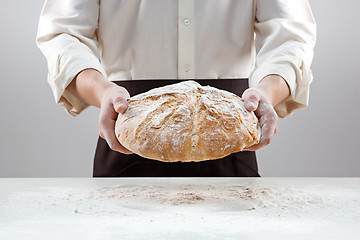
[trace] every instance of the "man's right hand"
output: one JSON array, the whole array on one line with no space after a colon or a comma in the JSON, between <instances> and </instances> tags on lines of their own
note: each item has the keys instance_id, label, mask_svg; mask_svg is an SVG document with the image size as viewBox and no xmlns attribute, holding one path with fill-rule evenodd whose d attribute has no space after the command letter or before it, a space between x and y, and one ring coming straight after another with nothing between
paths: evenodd
<instances>
[{"instance_id":1,"label":"man's right hand","mask_svg":"<svg viewBox=\"0 0 360 240\"><path fill-rule=\"evenodd\" d=\"M101 100L100 114L98 123L100 136L107 141L107 143L112 150L120 152L126 154L130 154L133 153L120 144L115 135L115 125L118 115L124 113L129 105L127 101L130 97L128 91L124 88L113 84L113 86L109 86L105 91Z\"/></svg>"},{"instance_id":2,"label":"man's right hand","mask_svg":"<svg viewBox=\"0 0 360 240\"><path fill-rule=\"evenodd\" d=\"M118 115L124 113L128 106L127 100L131 97L126 89L111 82L107 81L101 73L94 69L85 69L77 75L75 79L70 83L67 89L72 94L80 98L86 103L100 108L100 112L98 124L99 126L99 133L101 137L105 139L111 149L126 154L131 154L132 152L120 144L115 135L115 125Z\"/></svg>"}]
</instances>

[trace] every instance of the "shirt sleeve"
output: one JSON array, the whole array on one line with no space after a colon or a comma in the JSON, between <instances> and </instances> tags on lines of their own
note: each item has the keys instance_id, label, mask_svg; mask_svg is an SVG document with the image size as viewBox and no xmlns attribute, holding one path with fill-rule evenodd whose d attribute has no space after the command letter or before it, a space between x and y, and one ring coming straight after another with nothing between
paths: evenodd
<instances>
[{"instance_id":1,"label":"shirt sleeve","mask_svg":"<svg viewBox=\"0 0 360 240\"><path fill-rule=\"evenodd\" d=\"M99 5L98 0L47 0L44 5L40 18L36 42L47 59L48 69L48 81L52 89L56 102L67 110L71 115L75 116L88 106L85 102L68 92L66 88L80 71L91 68L95 69L106 76L99 59L100 58L97 39L96 35L98 24Z\"/></svg>"},{"instance_id":2,"label":"shirt sleeve","mask_svg":"<svg viewBox=\"0 0 360 240\"><path fill-rule=\"evenodd\" d=\"M313 79L310 67L313 56L313 50L316 39L316 26L309 4L307 0L258 0L256 5L255 34L256 61L254 70L251 74L249 84L251 88L256 85L266 76L272 74L279 75L285 79L290 89L291 95L286 99L275 107L275 109L279 117L285 117L291 114L294 110L307 107L309 98L309 86Z\"/></svg>"}]
</instances>

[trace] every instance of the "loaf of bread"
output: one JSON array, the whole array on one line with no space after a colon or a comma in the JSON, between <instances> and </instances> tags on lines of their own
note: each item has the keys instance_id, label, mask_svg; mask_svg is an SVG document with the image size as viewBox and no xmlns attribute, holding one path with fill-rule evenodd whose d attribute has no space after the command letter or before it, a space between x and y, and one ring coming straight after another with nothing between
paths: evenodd
<instances>
[{"instance_id":1,"label":"loaf of bread","mask_svg":"<svg viewBox=\"0 0 360 240\"><path fill-rule=\"evenodd\" d=\"M175 84L153 89L147 92L131 97L128 101L128 108L124 114L119 114L116 124L115 132L118 139L123 146L137 154L146 158L168 162L182 162L201 161L222 158L234 152L242 151L243 149L259 142L258 120L253 112L249 112L245 109L243 100L235 94L209 86L202 86L194 81L184 81Z\"/></svg>"}]
</instances>

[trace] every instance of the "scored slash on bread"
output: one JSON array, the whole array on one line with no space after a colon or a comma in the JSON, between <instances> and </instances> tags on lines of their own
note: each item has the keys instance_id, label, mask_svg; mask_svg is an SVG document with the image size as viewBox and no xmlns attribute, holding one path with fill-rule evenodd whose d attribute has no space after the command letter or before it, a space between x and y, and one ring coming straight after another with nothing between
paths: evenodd
<instances>
[{"instance_id":1,"label":"scored slash on bread","mask_svg":"<svg viewBox=\"0 0 360 240\"><path fill-rule=\"evenodd\" d=\"M259 142L260 136L258 128L258 120L253 112L247 111L241 98L235 94L209 86L202 86L194 81L184 81L175 84L153 89L147 92L131 97L128 101L128 108L124 114L119 114L116 124L115 131L117 138L123 146L137 154L146 158L168 162L182 162L201 161L222 158L232 153L240 151Z\"/></svg>"}]
</instances>

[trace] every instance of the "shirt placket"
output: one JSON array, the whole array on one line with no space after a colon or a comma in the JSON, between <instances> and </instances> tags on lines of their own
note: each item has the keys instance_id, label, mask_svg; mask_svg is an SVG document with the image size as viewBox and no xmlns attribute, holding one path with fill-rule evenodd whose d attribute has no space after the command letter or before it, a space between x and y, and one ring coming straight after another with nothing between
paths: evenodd
<instances>
[{"instance_id":1,"label":"shirt placket","mask_svg":"<svg viewBox=\"0 0 360 240\"><path fill-rule=\"evenodd\" d=\"M194 0L178 0L178 79L195 79L195 39L194 4Z\"/></svg>"}]
</instances>

